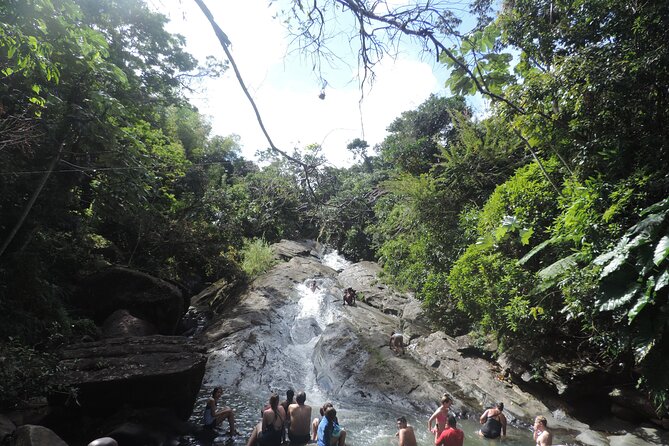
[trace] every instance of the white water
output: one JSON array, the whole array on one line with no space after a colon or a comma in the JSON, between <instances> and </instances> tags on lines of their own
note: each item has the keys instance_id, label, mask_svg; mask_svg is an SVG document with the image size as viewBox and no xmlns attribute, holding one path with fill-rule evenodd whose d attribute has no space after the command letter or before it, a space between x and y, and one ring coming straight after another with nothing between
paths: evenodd
<instances>
[{"instance_id":1,"label":"white water","mask_svg":"<svg viewBox=\"0 0 669 446\"><path fill-rule=\"evenodd\" d=\"M341 309L342 287L333 279L314 278L297 285L294 291L298 301L294 306L286 305L281 317L290 331L290 339L283 352L283 360L271 365L276 369L276 379L271 386L283 400L288 386L297 391L304 390L307 395L307 404L312 406L312 416L319 416L318 408L328 401L332 402L337 410L340 423L347 432L347 446L397 446L396 429L396 418L404 415L415 430L419 446L434 445L434 439L427 429L427 420L431 414L419 412L411 408L410 404L393 406L374 403L362 403L337 400L317 383L312 362L312 353L321 333L329 324L336 323ZM244 446L251 430L259 420L260 410L266 402L266 390L258 388L256 393L233 388L225 388L222 403L234 408L237 415L237 429L244 435L233 439L223 436L212 439L187 439L186 445L211 445ZM533 445L531 432L510 427L504 440L489 440L479 437L476 433L480 426L476 420L459 420L459 427L465 431L465 446L482 445L490 446L500 444L518 446ZM349 262L332 252L324 257L324 263L342 270ZM213 384L222 371L209 370L204 382ZM202 406L212 387L202 391L200 407ZM201 412L196 409L193 421L198 423ZM435 401L435 410L439 404Z\"/></svg>"}]
</instances>

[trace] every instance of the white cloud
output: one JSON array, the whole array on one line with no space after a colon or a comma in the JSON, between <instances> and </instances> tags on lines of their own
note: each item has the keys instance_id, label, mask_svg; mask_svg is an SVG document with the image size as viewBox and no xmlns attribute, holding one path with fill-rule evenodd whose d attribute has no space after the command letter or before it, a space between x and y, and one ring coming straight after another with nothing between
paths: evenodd
<instances>
[{"instance_id":1,"label":"white cloud","mask_svg":"<svg viewBox=\"0 0 669 446\"><path fill-rule=\"evenodd\" d=\"M294 55L286 57L287 35L279 21L272 19L273 10L267 8L267 0L246 0L226 2L212 1L207 2L215 19L232 42L231 52L258 107L265 125L276 146L287 151L313 143L322 144L325 154L331 162L337 165L347 165L352 161L345 147L352 139L363 136L372 145L381 142L386 133L387 126L404 111L414 109L432 93L441 89L431 65L403 56L395 60L385 59L375 67L376 80L371 88L366 89L363 102L359 108L361 94L350 68L329 72L325 100L318 99L321 86L312 72L310 65ZM192 96L192 101L203 114L210 116L213 132L221 135L240 134L244 157L252 158L256 150L268 147L252 108L230 69L223 77L206 81L206 93ZM194 3L182 3L178 7L171 1L161 7L174 20L170 27L187 38L187 50L203 61L209 53L224 58L222 49L205 17ZM356 66L355 55L351 55L352 65Z\"/></svg>"}]
</instances>

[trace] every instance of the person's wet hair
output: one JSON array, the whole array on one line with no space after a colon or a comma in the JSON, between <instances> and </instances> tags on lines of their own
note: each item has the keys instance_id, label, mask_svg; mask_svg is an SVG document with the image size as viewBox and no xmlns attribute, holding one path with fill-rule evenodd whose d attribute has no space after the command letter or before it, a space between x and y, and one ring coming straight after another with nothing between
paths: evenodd
<instances>
[{"instance_id":1,"label":"person's wet hair","mask_svg":"<svg viewBox=\"0 0 669 446\"><path fill-rule=\"evenodd\" d=\"M503 411L504 407L504 403L503 402L500 402L496 403L495 407L501 411Z\"/></svg>"},{"instance_id":2,"label":"person's wet hair","mask_svg":"<svg viewBox=\"0 0 669 446\"><path fill-rule=\"evenodd\" d=\"M304 391L302 391L298 393L296 397L296 402L301 405L306 401L306 395Z\"/></svg>"},{"instance_id":3,"label":"person's wet hair","mask_svg":"<svg viewBox=\"0 0 669 446\"><path fill-rule=\"evenodd\" d=\"M451 398L448 394L444 394L440 401L442 405L446 403L452 403L452 399Z\"/></svg>"},{"instance_id":4,"label":"person's wet hair","mask_svg":"<svg viewBox=\"0 0 669 446\"><path fill-rule=\"evenodd\" d=\"M405 417L403 416L400 417L396 420L402 424L407 424L407 421Z\"/></svg>"},{"instance_id":5,"label":"person's wet hair","mask_svg":"<svg viewBox=\"0 0 669 446\"><path fill-rule=\"evenodd\" d=\"M327 402L320 408L320 412L321 416L325 416L326 409L330 407L333 407L332 403L328 402Z\"/></svg>"},{"instance_id":6,"label":"person's wet hair","mask_svg":"<svg viewBox=\"0 0 669 446\"><path fill-rule=\"evenodd\" d=\"M336 416L337 413L335 408L332 405L325 410L324 415L327 418L331 421L335 420Z\"/></svg>"},{"instance_id":7,"label":"person's wet hair","mask_svg":"<svg viewBox=\"0 0 669 446\"><path fill-rule=\"evenodd\" d=\"M215 397L216 392L219 391L222 393L222 387L218 386L214 388L212 392L212 397Z\"/></svg>"},{"instance_id":8,"label":"person's wet hair","mask_svg":"<svg viewBox=\"0 0 669 446\"><path fill-rule=\"evenodd\" d=\"M456 417L452 414L451 413L448 417L448 425L451 427L455 428L457 423L457 421Z\"/></svg>"},{"instance_id":9,"label":"person's wet hair","mask_svg":"<svg viewBox=\"0 0 669 446\"><path fill-rule=\"evenodd\" d=\"M294 390L292 389L288 389L286 393L287 399L288 401L292 401L294 396Z\"/></svg>"},{"instance_id":10,"label":"person's wet hair","mask_svg":"<svg viewBox=\"0 0 669 446\"><path fill-rule=\"evenodd\" d=\"M278 395L276 393L272 393L270 397L269 402L270 406L275 413L278 408L279 400L279 399Z\"/></svg>"}]
</instances>

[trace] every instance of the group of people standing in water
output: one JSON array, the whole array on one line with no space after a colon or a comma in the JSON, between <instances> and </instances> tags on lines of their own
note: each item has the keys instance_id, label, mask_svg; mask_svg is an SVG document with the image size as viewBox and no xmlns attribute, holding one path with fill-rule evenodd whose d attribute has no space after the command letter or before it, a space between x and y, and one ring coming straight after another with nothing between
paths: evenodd
<instances>
[{"instance_id":1,"label":"group of people standing in water","mask_svg":"<svg viewBox=\"0 0 669 446\"><path fill-rule=\"evenodd\" d=\"M280 403L278 395L274 393L270 396L268 404L261 410L261 421L254 427L246 446L280 446L288 440L291 446L314 443L318 446L346 446L346 432L339 424L336 410L331 403L324 404L320 409L320 418L312 418L312 407L306 404L306 395L303 390L296 395L292 389L286 392L286 399ZM464 432L457 427L457 418L449 411L453 400L445 393L440 400L441 405L428 420L427 425L429 431L434 433L434 446L462 446L464 442ZM207 401L204 412L204 425L208 428L215 427L228 420L230 435L240 435L235 428L234 411L228 407L217 408L217 403L223 392L221 387L216 387ZM484 411L479 420L482 426L478 433L483 437L493 439L506 436L507 420L504 414L504 404L500 402ZM547 428L547 419L542 416L537 416L533 428L533 437L537 446L552 446L552 434ZM397 422L397 435L400 446L417 446L414 428L407 423L406 417L398 417Z\"/></svg>"},{"instance_id":2,"label":"group of people standing in water","mask_svg":"<svg viewBox=\"0 0 669 446\"><path fill-rule=\"evenodd\" d=\"M272 393L267 404L261 411L261 421L254 427L247 442L247 446L279 446L286 443L286 438L293 446L315 443L319 446L345 446L346 432L338 423L337 412L331 403L327 403L320 408L320 418L312 418L312 407L306 404L306 394L303 390L296 395L292 389L286 392L287 399L279 403L278 394ZM223 421L228 421L230 435L240 435L235 428L235 422L234 411L227 406L217 409L217 403L223 393L221 387L216 387L207 401L205 407L203 420L205 428L213 428L221 425Z\"/></svg>"},{"instance_id":3,"label":"group of people standing in water","mask_svg":"<svg viewBox=\"0 0 669 446\"><path fill-rule=\"evenodd\" d=\"M456 417L448 412L453 401L448 394L444 394L441 400L441 405L428 420L428 429L435 434L434 446L462 446L464 441L464 432L456 427ZM492 407L484 411L478 420L482 426L477 433L482 437L493 439L506 436L507 420L503 412L504 406L503 402L498 402ZM552 434L547 428L547 419L543 416L537 416L533 428L533 437L537 446L552 446ZM404 444L400 441L400 446L416 446L415 442ZM432 423L435 423L434 429Z\"/></svg>"}]
</instances>

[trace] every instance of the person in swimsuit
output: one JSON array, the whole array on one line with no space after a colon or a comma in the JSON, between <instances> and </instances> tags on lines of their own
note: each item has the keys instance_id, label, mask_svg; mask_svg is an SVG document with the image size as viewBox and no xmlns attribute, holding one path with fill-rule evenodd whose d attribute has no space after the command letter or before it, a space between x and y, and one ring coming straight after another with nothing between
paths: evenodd
<instances>
[{"instance_id":1,"label":"person in swimsuit","mask_svg":"<svg viewBox=\"0 0 669 446\"><path fill-rule=\"evenodd\" d=\"M484 437L493 439L501 436L506 436L506 428L507 422L506 418L502 412L504 408L504 404L501 401L492 408L486 410L480 417L480 422L483 426L478 433Z\"/></svg>"},{"instance_id":2,"label":"person in swimsuit","mask_svg":"<svg viewBox=\"0 0 669 446\"><path fill-rule=\"evenodd\" d=\"M439 435L435 434L435 446L463 446L464 440L464 432L456 427L457 422L455 417L452 413L448 417L448 427L443 430Z\"/></svg>"},{"instance_id":3,"label":"person in swimsuit","mask_svg":"<svg viewBox=\"0 0 669 446\"><path fill-rule=\"evenodd\" d=\"M284 423L286 419L286 414L282 406L279 405L279 398L277 394L273 393L270 397L269 402L270 407L263 411L261 431L259 438L259 444L263 446L280 446L283 439Z\"/></svg>"},{"instance_id":4,"label":"person in swimsuit","mask_svg":"<svg viewBox=\"0 0 669 446\"><path fill-rule=\"evenodd\" d=\"M537 446L552 446L552 433L547 430L547 419L543 416L537 416L535 420L533 437L535 442Z\"/></svg>"},{"instance_id":5,"label":"person in swimsuit","mask_svg":"<svg viewBox=\"0 0 669 446\"><path fill-rule=\"evenodd\" d=\"M216 406L223 393L222 387L215 387L212 393L212 397L208 398L204 411L203 418L203 423L205 428L213 428L219 426L223 421L227 419L229 423L229 435L239 435L235 428L235 420L234 411L229 407L225 406L218 410Z\"/></svg>"},{"instance_id":6,"label":"person in swimsuit","mask_svg":"<svg viewBox=\"0 0 669 446\"><path fill-rule=\"evenodd\" d=\"M398 418L397 419L397 423L398 433L395 435L398 436L399 442L399 446L417 446L414 430L412 426L407 424L407 419L403 416Z\"/></svg>"},{"instance_id":7,"label":"person in swimsuit","mask_svg":"<svg viewBox=\"0 0 669 446\"><path fill-rule=\"evenodd\" d=\"M324 415L321 420L318 426L317 439L317 446L345 446L346 431L340 428L337 420L335 407L330 406L324 411Z\"/></svg>"},{"instance_id":8,"label":"person in swimsuit","mask_svg":"<svg viewBox=\"0 0 669 446\"><path fill-rule=\"evenodd\" d=\"M315 417L312 422L312 441L317 441L318 429L320 422L322 417L324 417L325 411L328 407L333 407L332 403L328 402L327 401L319 410L319 411L321 418Z\"/></svg>"},{"instance_id":9,"label":"person in swimsuit","mask_svg":"<svg viewBox=\"0 0 669 446\"><path fill-rule=\"evenodd\" d=\"M310 425L312 409L310 406L305 404L306 398L305 392L301 391L296 395L296 403L290 405L289 408L288 414L291 421L288 431L288 435L291 445L306 445L311 440L310 431Z\"/></svg>"},{"instance_id":10,"label":"person in swimsuit","mask_svg":"<svg viewBox=\"0 0 669 446\"><path fill-rule=\"evenodd\" d=\"M428 420L428 430L438 435L444 430L446 426L449 413L449 409L452 403L452 400L448 394L444 394L440 401L441 405ZM434 429L432 426L433 421L436 422Z\"/></svg>"},{"instance_id":11,"label":"person in swimsuit","mask_svg":"<svg viewBox=\"0 0 669 446\"><path fill-rule=\"evenodd\" d=\"M404 346L403 337L402 333L398 333L393 331L390 336L389 345L391 350L398 354L404 354L405 352Z\"/></svg>"}]
</instances>

